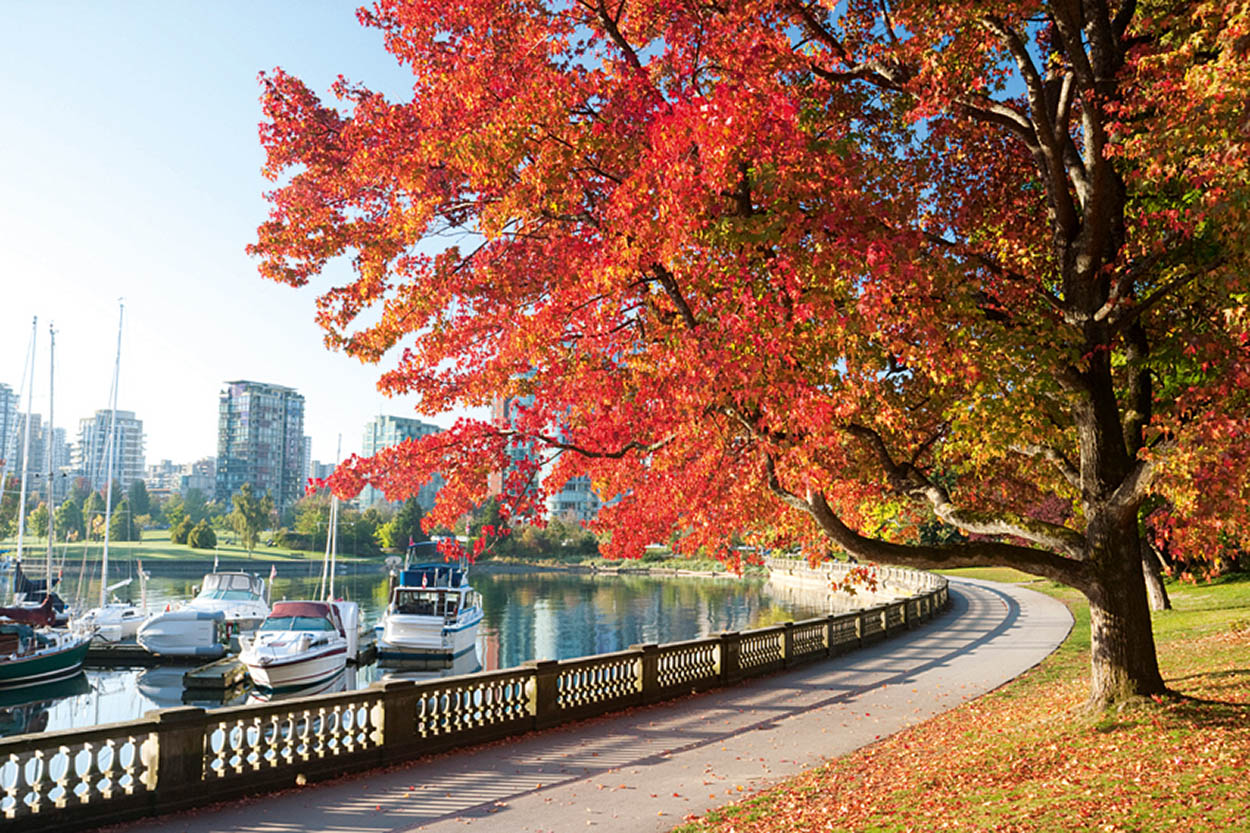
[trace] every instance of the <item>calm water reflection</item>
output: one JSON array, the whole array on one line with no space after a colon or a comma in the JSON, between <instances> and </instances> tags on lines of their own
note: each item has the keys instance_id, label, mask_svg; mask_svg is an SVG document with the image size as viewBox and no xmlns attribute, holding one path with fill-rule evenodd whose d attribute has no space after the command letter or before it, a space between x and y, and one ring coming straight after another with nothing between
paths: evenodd
<instances>
[{"instance_id":1,"label":"calm water reflection","mask_svg":"<svg viewBox=\"0 0 1250 833\"><path fill-rule=\"evenodd\" d=\"M504 574L478 569L470 574L474 587L482 593L485 613L475 656L471 653L454 668L438 672L405 673L419 678L514 666L532 659L562 659L619 650L636 643L677 641L705 636L724 630L741 630L824 613L795 601L787 602L769 595L762 580L598 576L566 573ZM188 666L168 666L153 669L91 670L54 688L0 693L0 735L78 727L137 718L148 710L190 703L210 708L248 702L249 691L236 691L225 701L186 701L180 680ZM360 603L364 622L375 624L387 600L387 579L379 569L356 575L339 575L335 594ZM313 565L281 566L272 591L274 600L308 598L316 593L317 569ZM181 576L157 575L148 583L149 607L160 610L170 601L190 598L203 575L184 571ZM349 670L326 690L340 690L368 685L388 670L367 666ZM266 576L269 565L261 563L257 572ZM138 601L138 587L132 584L133 597Z\"/></svg>"}]
</instances>

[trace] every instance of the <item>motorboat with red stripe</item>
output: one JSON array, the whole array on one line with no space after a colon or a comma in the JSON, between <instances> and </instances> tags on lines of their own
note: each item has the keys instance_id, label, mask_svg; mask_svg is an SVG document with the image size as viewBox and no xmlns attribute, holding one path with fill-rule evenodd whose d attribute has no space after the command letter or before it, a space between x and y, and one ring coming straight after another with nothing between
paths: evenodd
<instances>
[{"instance_id":1,"label":"motorboat with red stripe","mask_svg":"<svg viewBox=\"0 0 1250 833\"><path fill-rule=\"evenodd\" d=\"M275 603L270 614L253 635L240 638L241 651L239 657L257 686L272 690L311 685L334 676L344 669L349 656L354 657L357 649L359 611L356 603L339 601L284 601Z\"/></svg>"}]
</instances>

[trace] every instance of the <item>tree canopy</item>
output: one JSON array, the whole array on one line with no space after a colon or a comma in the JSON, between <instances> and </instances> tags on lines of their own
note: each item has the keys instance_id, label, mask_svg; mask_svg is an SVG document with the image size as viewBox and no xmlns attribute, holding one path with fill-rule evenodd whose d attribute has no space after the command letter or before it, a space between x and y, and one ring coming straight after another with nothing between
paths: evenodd
<instances>
[{"instance_id":1,"label":"tree canopy","mask_svg":"<svg viewBox=\"0 0 1250 833\"><path fill-rule=\"evenodd\" d=\"M411 4L381 0L359 17L413 73L413 97L397 102L341 78L329 104L281 69L262 77L271 214L251 248L264 276L300 287L340 254L352 257L352 280L324 290L316 312L329 346L387 366L378 386L389 395L415 395L424 414L518 397L511 421L472 420L337 469L332 483L344 495L372 482L393 497L411 495L436 470L448 479L425 523L447 525L486 494L489 472L504 471L504 520L541 515L543 499L572 475L588 475L606 504L595 525L611 533L605 554L636 557L653 540L733 558L728 536L822 550L830 542L861 558L917 566L1005 564L1078 587L1092 602L1095 703L1162 691L1145 602L1138 517L1147 496L1159 497L1149 527L1176 552L1198 559L1247 542L1250 356L1246 89L1250 87L1250 13L1243 2L896 2L542 3ZM430 240L454 244L431 255Z\"/></svg>"},{"instance_id":2,"label":"tree canopy","mask_svg":"<svg viewBox=\"0 0 1250 833\"><path fill-rule=\"evenodd\" d=\"M422 520L426 511L415 497L407 499L395 515L377 528L377 537L382 547L397 552L403 552L412 544L424 543L431 540L422 527Z\"/></svg>"}]
</instances>

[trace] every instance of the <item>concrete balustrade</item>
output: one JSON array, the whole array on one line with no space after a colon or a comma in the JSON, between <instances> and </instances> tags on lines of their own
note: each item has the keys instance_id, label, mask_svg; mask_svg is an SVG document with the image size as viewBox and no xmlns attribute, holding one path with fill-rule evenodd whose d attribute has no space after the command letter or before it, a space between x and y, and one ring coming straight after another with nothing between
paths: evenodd
<instances>
[{"instance_id":1,"label":"concrete balustrade","mask_svg":"<svg viewBox=\"0 0 1250 833\"><path fill-rule=\"evenodd\" d=\"M48 831L100 825L285 788L501 738L734 683L850 651L926 621L948 604L945 579L914 571L879 567L879 580L894 600L863 610L674 643L636 645L624 651L563 661L533 661L522 667L426 681L383 681L363 690L207 711L191 706L154 711L137 721L0 740L0 816L5 832ZM768 563L774 574L825 587L849 565L824 565L814 570L801 561L775 558Z\"/></svg>"}]
</instances>

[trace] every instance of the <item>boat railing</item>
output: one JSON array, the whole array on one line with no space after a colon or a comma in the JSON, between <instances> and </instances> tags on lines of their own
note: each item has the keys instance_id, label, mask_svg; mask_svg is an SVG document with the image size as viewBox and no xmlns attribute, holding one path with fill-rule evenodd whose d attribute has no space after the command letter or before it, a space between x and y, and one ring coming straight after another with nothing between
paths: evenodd
<instances>
[{"instance_id":1,"label":"boat railing","mask_svg":"<svg viewBox=\"0 0 1250 833\"><path fill-rule=\"evenodd\" d=\"M520 667L424 681L383 680L366 689L206 711L195 706L152 711L139 720L84 729L27 735L0 740L0 814L6 833L94 826L275 790L489 741L722 686L843 653L929 621L949 603L945 578L890 568L892 588L913 587L914 592L862 610L664 644L637 644L626 650L575 659L532 661ZM769 566L825 580L843 567L811 569L797 560Z\"/></svg>"}]
</instances>

